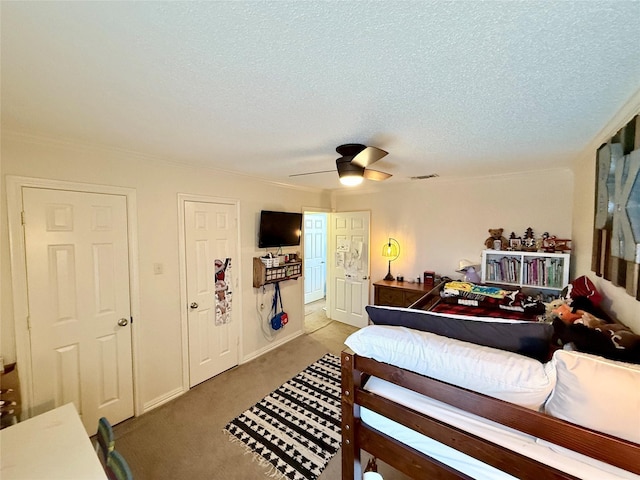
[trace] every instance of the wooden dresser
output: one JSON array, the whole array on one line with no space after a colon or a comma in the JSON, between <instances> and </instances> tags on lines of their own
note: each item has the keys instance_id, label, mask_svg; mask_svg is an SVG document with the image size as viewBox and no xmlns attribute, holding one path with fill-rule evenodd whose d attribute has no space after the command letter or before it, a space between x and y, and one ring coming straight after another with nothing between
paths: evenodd
<instances>
[{"instance_id":1,"label":"wooden dresser","mask_svg":"<svg viewBox=\"0 0 640 480\"><path fill-rule=\"evenodd\" d=\"M434 288L434 285L427 286L423 283L416 283L402 282L381 280L374 283L374 304L378 305L402 307L408 307Z\"/></svg>"}]
</instances>

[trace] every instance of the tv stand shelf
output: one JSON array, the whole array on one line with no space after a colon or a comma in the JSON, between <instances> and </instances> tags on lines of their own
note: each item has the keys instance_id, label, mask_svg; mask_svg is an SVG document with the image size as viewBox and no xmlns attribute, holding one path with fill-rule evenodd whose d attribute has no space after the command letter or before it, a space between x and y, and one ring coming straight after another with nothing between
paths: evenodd
<instances>
[{"instance_id":1,"label":"tv stand shelf","mask_svg":"<svg viewBox=\"0 0 640 480\"><path fill-rule=\"evenodd\" d=\"M253 257L253 287L258 288L264 285L292 279L296 279L302 276L302 261L298 260L299 261L288 262L275 267L266 267L264 263L257 257Z\"/></svg>"}]
</instances>

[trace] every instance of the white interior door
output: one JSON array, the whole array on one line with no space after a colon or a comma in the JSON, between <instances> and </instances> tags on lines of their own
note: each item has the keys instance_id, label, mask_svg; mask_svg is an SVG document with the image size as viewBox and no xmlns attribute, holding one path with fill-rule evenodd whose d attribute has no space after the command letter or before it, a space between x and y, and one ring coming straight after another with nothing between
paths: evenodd
<instances>
[{"instance_id":1,"label":"white interior door","mask_svg":"<svg viewBox=\"0 0 640 480\"><path fill-rule=\"evenodd\" d=\"M133 416L133 388L129 273L126 196L34 188L23 188L23 204L33 392L33 413L38 414L69 402L74 403L88 432L95 432L99 417L105 416L114 424Z\"/></svg>"},{"instance_id":2,"label":"white interior door","mask_svg":"<svg viewBox=\"0 0 640 480\"><path fill-rule=\"evenodd\" d=\"M239 272L234 270L237 253L238 228L236 206L232 204L186 201L184 214L185 224L185 249L188 309L189 365L190 386L196 385L238 364L239 348L239 319L233 304L233 293L238 284L237 280Z\"/></svg>"},{"instance_id":3,"label":"white interior door","mask_svg":"<svg viewBox=\"0 0 640 480\"><path fill-rule=\"evenodd\" d=\"M343 212L331 214L331 226L329 230L330 240L329 244L330 278L329 286L330 290L330 318L358 327L364 327L369 323L365 308L369 301L369 262L370 212L366 212Z\"/></svg>"},{"instance_id":4,"label":"white interior door","mask_svg":"<svg viewBox=\"0 0 640 480\"><path fill-rule=\"evenodd\" d=\"M327 234L327 215L323 213L304 213L304 270L305 304L325 298L326 284L326 256Z\"/></svg>"}]
</instances>

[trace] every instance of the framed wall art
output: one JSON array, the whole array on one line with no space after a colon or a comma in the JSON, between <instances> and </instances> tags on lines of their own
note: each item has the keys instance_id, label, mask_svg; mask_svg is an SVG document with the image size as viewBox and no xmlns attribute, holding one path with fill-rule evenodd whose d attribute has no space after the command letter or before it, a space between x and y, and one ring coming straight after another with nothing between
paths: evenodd
<instances>
[{"instance_id":1,"label":"framed wall art","mask_svg":"<svg viewBox=\"0 0 640 480\"><path fill-rule=\"evenodd\" d=\"M596 157L596 178L592 270L599 276L603 277L618 286L624 287L629 294L640 300L640 116L637 115L607 142L598 149Z\"/></svg>"}]
</instances>

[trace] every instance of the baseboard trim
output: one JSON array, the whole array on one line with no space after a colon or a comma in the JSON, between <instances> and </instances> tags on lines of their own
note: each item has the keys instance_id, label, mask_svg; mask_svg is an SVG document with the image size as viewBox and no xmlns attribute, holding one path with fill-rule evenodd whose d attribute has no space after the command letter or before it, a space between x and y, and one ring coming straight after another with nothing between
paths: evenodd
<instances>
[{"instance_id":1,"label":"baseboard trim","mask_svg":"<svg viewBox=\"0 0 640 480\"><path fill-rule=\"evenodd\" d=\"M169 392L150 401L143 404L143 412L141 413L146 413L177 398L186 392L180 387L173 390Z\"/></svg>"},{"instance_id":2,"label":"baseboard trim","mask_svg":"<svg viewBox=\"0 0 640 480\"><path fill-rule=\"evenodd\" d=\"M179 397L188 391L181 388L177 388L143 404L143 409L142 413L146 413L167 403ZM261 349L254 352L250 355L242 358L240 364L244 364L265 354L274 349L287 343L304 334L303 330L283 338Z\"/></svg>"},{"instance_id":3,"label":"baseboard trim","mask_svg":"<svg viewBox=\"0 0 640 480\"><path fill-rule=\"evenodd\" d=\"M302 331L298 331L298 332L283 338L258 350L251 353L250 355L243 357L240 364L243 364L255 359L274 349L279 347L298 337L303 335L305 333Z\"/></svg>"}]
</instances>

